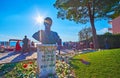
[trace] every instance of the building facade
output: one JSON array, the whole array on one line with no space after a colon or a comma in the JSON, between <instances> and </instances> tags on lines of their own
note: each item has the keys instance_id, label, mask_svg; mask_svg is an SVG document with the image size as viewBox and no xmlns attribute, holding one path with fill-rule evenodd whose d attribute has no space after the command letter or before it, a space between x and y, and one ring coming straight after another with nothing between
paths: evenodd
<instances>
[{"instance_id":1,"label":"building facade","mask_svg":"<svg viewBox=\"0 0 120 78\"><path fill-rule=\"evenodd\" d=\"M112 30L112 33L115 34L120 34L120 16L116 18L109 22L111 25L112 23L112 29L109 28L108 30L110 30L108 31Z\"/></svg>"}]
</instances>

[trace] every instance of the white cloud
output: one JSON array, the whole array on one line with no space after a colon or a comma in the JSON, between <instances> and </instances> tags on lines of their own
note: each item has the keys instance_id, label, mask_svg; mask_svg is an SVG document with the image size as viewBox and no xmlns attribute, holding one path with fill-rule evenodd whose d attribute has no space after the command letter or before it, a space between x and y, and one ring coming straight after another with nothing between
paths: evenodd
<instances>
[{"instance_id":1,"label":"white cloud","mask_svg":"<svg viewBox=\"0 0 120 78\"><path fill-rule=\"evenodd\" d=\"M102 29L97 31L97 34L103 34L107 32L108 32L108 28L104 28Z\"/></svg>"}]
</instances>

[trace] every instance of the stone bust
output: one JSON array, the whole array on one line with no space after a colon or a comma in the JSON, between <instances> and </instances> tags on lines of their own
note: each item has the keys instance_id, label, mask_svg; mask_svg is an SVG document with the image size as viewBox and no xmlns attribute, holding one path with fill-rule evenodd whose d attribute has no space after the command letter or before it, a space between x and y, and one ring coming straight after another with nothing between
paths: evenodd
<instances>
[{"instance_id":1,"label":"stone bust","mask_svg":"<svg viewBox=\"0 0 120 78\"><path fill-rule=\"evenodd\" d=\"M56 44L59 40L60 38L56 32L52 31L51 32L52 20L50 17L46 17L44 20L45 30L41 30L35 33L34 33L32 37L36 40L42 43L43 44Z\"/></svg>"}]
</instances>

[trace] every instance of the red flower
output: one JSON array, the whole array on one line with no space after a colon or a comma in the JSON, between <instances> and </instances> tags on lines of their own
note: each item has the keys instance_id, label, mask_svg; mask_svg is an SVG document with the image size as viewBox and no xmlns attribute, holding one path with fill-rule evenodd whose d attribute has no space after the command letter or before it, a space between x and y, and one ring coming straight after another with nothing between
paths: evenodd
<instances>
[{"instance_id":1,"label":"red flower","mask_svg":"<svg viewBox=\"0 0 120 78\"><path fill-rule=\"evenodd\" d=\"M34 62L30 61L29 64L32 64Z\"/></svg>"},{"instance_id":2,"label":"red flower","mask_svg":"<svg viewBox=\"0 0 120 78\"><path fill-rule=\"evenodd\" d=\"M23 64L23 67L26 68L27 68L28 65L27 64Z\"/></svg>"}]
</instances>

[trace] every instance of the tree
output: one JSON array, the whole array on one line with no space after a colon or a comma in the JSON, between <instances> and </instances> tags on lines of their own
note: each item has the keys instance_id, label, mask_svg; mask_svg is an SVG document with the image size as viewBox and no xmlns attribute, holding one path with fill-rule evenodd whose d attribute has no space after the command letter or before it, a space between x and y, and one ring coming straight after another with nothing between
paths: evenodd
<instances>
[{"instance_id":1,"label":"tree","mask_svg":"<svg viewBox=\"0 0 120 78\"><path fill-rule=\"evenodd\" d=\"M92 30L93 38L94 47L97 49L99 48L96 34L96 30L94 22L96 18L104 18L108 17L109 18L113 18L119 15L120 15L120 0L101 0L103 1L99 0L56 0L55 5L54 3L54 7L58 9L58 12L57 17L63 19L67 19L73 21L75 21L77 23L86 23L90 21L91 26Z\"/></svg>"},{"instance_id":2,"label":"tree","mask_svg":"<svg viewBox=\"0 0 120 78\"><path fill-rule=\"evenodd\" d=\"M104 35L111 35L113 34L109 32L105 32L107 33L104 33Z\"/></svg>"},{"instance_id":3,"label":"tree","mask_svg":"<svg viewBox=\"0 0 120 78\"><path fill-rule=\"evenodd\" d=\"M82 30L80 30L78 34L79 38L80 41L87 40L92 37L92 32L91 27L86 28L88 27L83 28Z\"/></svg>"},{"instance_id":4,"label":"tree","mask_svg":"<svg viewBox=\"0 0 120 78\"><path fill-rule=\"evenodd\" d=\"M78 35L79 37L80 42L81 41L85 40L87 49L88 47L89 38L93 37L92 36L92 31L91 27L87 27L83 28L83 29L79 31Z\"/></svg>"}]
</instances>

